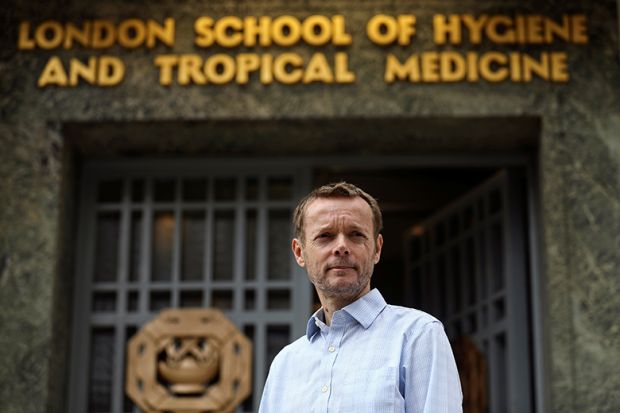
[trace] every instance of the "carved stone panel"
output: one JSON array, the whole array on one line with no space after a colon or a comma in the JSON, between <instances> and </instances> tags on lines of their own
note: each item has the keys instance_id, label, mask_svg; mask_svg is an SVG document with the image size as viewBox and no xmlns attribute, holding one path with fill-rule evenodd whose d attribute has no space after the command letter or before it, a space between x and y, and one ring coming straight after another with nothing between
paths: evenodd
<instances>
[{"instance_id":1,"label":"carved stone panel","mask_svg":"<svg viewBox=\"0 0 620 413\"><path fill-rule=\"evenodd\" d=\"M225 316L221 311L213 309L169 309L161 312L158 317L144 326L128 343L126 393L146 413L174 412L179 413L196 413L201 412L230 413L251 393L252 353L252 344Z\"/></svg>"}]
</instances>

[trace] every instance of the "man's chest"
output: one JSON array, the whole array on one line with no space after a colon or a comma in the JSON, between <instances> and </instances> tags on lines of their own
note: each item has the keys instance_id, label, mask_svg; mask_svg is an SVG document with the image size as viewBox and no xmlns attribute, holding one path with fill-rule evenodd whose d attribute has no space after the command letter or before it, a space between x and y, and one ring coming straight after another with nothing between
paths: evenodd
<instances>
[{"instance_id":1,"label":"man's chest","mask_svg":"<svg viewBox=\"0 0 620 413\"><path fill-rule=\"evenodd\" d=\"M358 413L369 412L402 412L404 403L400 390L400 362L402 346L398 339L389 340L362 334L339 334L335 331L324 337L317 338L297 354L290 355L288 370L296 371L296 379L286 385L287 397L291 405L285 410L304 412L322 413L327 412L354 412Z\"/></svg>"}]
</instances>

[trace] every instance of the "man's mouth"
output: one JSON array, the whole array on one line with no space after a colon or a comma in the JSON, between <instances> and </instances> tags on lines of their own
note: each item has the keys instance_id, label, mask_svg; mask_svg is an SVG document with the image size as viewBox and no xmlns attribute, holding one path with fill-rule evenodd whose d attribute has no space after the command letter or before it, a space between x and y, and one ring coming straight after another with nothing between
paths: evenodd
<instances>
[{"instance_id":1,"label":"man's mouth","mask_svg":"<svg viewBox=\"0 0 620 413\"><path fill-rule=\"evenodd\" d=\"M337 264L335 265L329 265L327 268L327 270L341 270L356 269L356 267L355 265L347 264Z\"/></svg>"}]
</instances>

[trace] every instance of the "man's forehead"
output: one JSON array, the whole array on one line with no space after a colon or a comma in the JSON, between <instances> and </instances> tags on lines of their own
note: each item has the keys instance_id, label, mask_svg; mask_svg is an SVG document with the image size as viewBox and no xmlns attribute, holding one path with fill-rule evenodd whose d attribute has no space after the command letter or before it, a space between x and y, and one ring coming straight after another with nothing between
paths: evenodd
<instances>
[{"instance_id":1,"label":"man's forehead","mask_svg":"<svg viewBox=\"0 0 620 413\"><path fill-rule=\"evenodd\" d=\"M318 198L311 201L306 208L306 216L315 218L315 219L323 217L326 218L335 213L354 216L362 218L368 217L372 219L372 211L367 202L360 197L330 197L328 198Z\"/></svg>"}]
</instances>

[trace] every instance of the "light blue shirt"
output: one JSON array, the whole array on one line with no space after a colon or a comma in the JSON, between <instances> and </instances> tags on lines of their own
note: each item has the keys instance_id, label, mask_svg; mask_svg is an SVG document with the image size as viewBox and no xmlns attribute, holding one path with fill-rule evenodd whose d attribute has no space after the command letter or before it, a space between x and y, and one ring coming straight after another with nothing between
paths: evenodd
<instances>
[{"instance_id":1,"label":"light blue shirt","mask_svg":"<svg viewBox=\"0 0 620 413\"><path fill-rule=\"evenodd\" d=\"M321 309L308 320L306 335L285 347L276 357L271 366L259 408L259 413L401 413L462 413L462 396L458 372L450 346L442 325L437 319L421 311L387 304L378 290L374 289L353 303L334 313L330 327L324 324Z\"/></svg>"}]
</instances>

